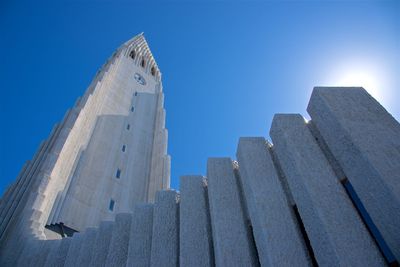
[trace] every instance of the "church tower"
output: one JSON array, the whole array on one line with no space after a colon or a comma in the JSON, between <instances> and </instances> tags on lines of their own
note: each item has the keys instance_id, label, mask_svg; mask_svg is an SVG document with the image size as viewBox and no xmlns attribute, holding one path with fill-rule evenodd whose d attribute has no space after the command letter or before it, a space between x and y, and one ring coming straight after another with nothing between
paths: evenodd
<instances>
[{"instance_id":1,"label":"church tower","mask_svg":"<svg viewBox=\"0 0 400 267\"><path fill-rule=\"evenodd\" d=\"M66 114L61 123L55 126L48 139L41 144L33 159L26 163L15 182L11 184L1 199L0 208L0 235L2 247L9 243L31 237L38 239L59 239L90 227L97 227L101 221L114 219L116 213L131 212L137 203L154 201L156 191L170 187L170 157L167 153L167 132L165 125L164 95L162 89L161 74L143 35L139 34L118 48L97 73L86 92Z\"/></svg>"}]
</instances>

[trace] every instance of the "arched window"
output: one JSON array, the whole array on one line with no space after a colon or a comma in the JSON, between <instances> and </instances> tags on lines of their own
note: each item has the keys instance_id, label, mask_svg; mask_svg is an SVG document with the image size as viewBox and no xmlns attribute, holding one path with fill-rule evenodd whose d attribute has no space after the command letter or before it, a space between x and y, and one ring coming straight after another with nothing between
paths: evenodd
<instances>
[{"instance_id":1,"label":"arched window","mask_svg":"<svg viewBox=\"0 0 400 267\"><path fill-rule=\"evenodd\" d=\"M146 64L145 60L143 59L145 58L142 58L141 63L141 67L143 67L144 68Z\"/></svg>"},{"instance_id":2,"label":"arched window","mask_svg":"<svg viewBox=\"0 0 400 267\"><path fill-rule=\"evenodd\" d=\"M151 68L151 75L154 76L155 76L156 72L156 70L154 66Z\"/></svg>"},{"instance_id":3,"label":"arched window","mask_svg":"<svg viewBox=\"0 0 400 267\"><path fill-rule=\"evenodd\" d=\"M132 50L129 55L132 59L136 59L135 58L136 55L135 50Z\"/></svg>"}]
</instances>

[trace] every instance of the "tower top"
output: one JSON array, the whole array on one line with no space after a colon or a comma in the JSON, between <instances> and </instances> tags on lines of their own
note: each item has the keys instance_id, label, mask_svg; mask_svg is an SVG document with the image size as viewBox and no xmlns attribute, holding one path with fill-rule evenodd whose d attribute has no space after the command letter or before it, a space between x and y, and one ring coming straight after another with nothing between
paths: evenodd
<instances>
[{"instance_id":1,"label":"tower top","mask_svg":"<svg viewBox=\"0 0 400 267\"><path fill-rule=\"evenodd\" d=\"M134 58L137 62L139 64L159 80L161 80L161 73L145 38L143 31L141 33L133 37L123 44L121 48L125 48L125 55Z\"/></svg>"}]
</instances>

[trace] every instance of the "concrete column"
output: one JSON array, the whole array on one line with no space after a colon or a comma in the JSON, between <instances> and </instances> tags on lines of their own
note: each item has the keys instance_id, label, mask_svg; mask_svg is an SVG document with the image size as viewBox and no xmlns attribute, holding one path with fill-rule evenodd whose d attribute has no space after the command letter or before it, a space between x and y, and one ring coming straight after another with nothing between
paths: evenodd
<instances>
[{"instance_id":1,"label":"concrete column","mask_svg":"<svg viewBox=\"0 0 400 267\"><path fill-rule=\"evenodd\" d=\"M72 238L65 238L63 239L62 239L59 245L52 251L50 253L44 265L46 267L63 267L68 254L70 243L71 245Z\"/></svg>"},{"instance_id":2,"label":"concrete column","mask_svg":"<svg viewBox=\"0 0 400 267\"><path fill-rule=\"evenodd\" d=\"M36 240L34 241L42 243L40 247L40 250L38 254L36 254L32 261L28 264L31 266L44 266L51 251L53 247L58 245L58 242L60 242L60 240Z\"/></svg>"},{"instance_id":3,"label":"concrete column","mask_svg":"<svg viewBox=\"0 0 400 267\"><path fill-rule=\"evenodd\" d=\"M89 228L84 232L83 237L82 244L79 253L78 258L78 262L80 266L89 266L92 257L94 246L98 245L95 242L96 237L98 229L96 228Z\"/></svg>"},{"instance_id":4,"label":"concrete column","mask_svg":"<svg viewBox=\"0 0 400 267\"><path fill-rule=\"evenodd\" d=\"M151 248L152 237L153 223L153 204L139 204L135 207L133 215L131 228L129 242L129 248L128 255L127 266L140 266L145 267L150 266Z\"/></svg>"},{"instance_id":5,"label":"concrete column","mask_svg":"<svg viewBox=\"0 0 400 267\"><path fill-rule=\"evenodd\" d=\"M126 264L128 253L130 230L132 219L132 214L128 213L121 213L116 215L116 218L111 239L106 262L105 263L106 266L114 266L118 267L121 266L125 266Z\"/></svg>"},{"instance_id":6,"label":"concrete column","mask_svg":"<svg viewBox=\"0 0 400 267\"><path fill-rule=\"evenodd\" d=\"M207 191L207 185L205 179L201 176L183 176L180 180L180 194L181 198L180 205L180 266L214 266L214 256L210 220Z\"/></svg>"},{"instance_id":7,"label":"concrete column","mask_svg":"<svg viewBox=\"0 0 400 267\"><path fill-rule=\"evenodd\" d=\"M49 252L46 258L46 260L43 265L43 266L47 267L52 266L54 265L51 264L54 260L59 251L58 251L63 240L61 239L59 240L54 240L54 242L51 246L49 250Z\"/></svg>"},{"instance_id":8,"label":"concrete column","mask_svg":"<svg viewBox=\"0 0 400 267\"><path fill-rule=\"evenodd\" d=\"M274 117L270 133L277 157L287 178L289 185L315 254L319 266L384 266L384 262L376 246L365 227L341 184L315 140L301 115L295 114L279 114Z\"/></svg>"},{"instance_id":9,"label":"concrete column","mask_svg":"<svg viewBox=\"0 0 400 267\"><path fill-rule=\"evenodd\" d=\"M207 163L208 191L210 210L211 223L213 236L213 242L215 257L215 262L216 266L255 266L259 265L255 248L245 214L244 207L240 194L237 180L235 176L231 159L227 158L210 158Z\"/></svg>"},{"instance_id":10,"label":"concrete column","mask_svg":"<svg viewBox=\"0 0 400 267\"><path fill-rule=\"evenodd\" d=\"M176 191L170 190L163 190L156 193L156 201L154 205L153 226L153 231L151 251L151 266L158 267L158 266L173 267L179 266L179 222L178 195Z\"/></svg>"},{"instance_id":11,"label":"concrete column","mask_svg":"<svg viewBox=\"0 0 400 267\"><path fill-rule=\"evenodd\" d=\"M83 235L80 233L75 233L72 238L72 240L68 250L68 253L66 257L64 266L67 267L76 267L78 264L78 260L79 253L81 246L83 238Z\"/></svg>"},{"instance_id":12,"label":"concrete column","mask_svg":"<svg viewBox=\"0 0 400 267\"><path fill-rule=\"evenodd\" d=\"M16 258L14 262L9 261L9 262L2 263L2 266L19 266L23 267L26 266L30 266L31 263L39 253L42 245L42 242L35 240L31 238L31 239L26 240L25 239L23 244L22 253Z\"/></svg>"},{"instance_id":13,"label":"concrete column","mask_svg":"<svg viewBox=\"0 0 400 267\"><path fill-rule=\"evenodd\" d=\"M311 264L308 258L308 254L301 236L299 229L293 216L293 211L287 199L281 182L278 176L268 147L266 141L263 137L240 138L237 153L241 183L248 207L258 251L260 262L263 266L306 266Z\"/></svg>"},{"instance_id":14,"label":"concrete column","mask_svg":"<svg viewBox=\"0 0 400 267\"><path fill-rule=\"evenodd\" d=\"M90 266L105 266L105 264L111 239L114 222L108 221L103 221L100 225L99 229L96 236L95 243L96 244L93 249L93 252L91 261Z\"/></svg>"},{"instance_id":15,"label":"concrete column","mask_svg":"<svg viewBox=\"0 0 400 267\"><path fill-rule=\"evenodd\" d=\"M362 88L328 88L316 87L313 92L307 109L313 121L333 155L340 165L375 224L397 259L400 260L400 137L400 124L374 99Z\"/></svg>"}]
</instances>

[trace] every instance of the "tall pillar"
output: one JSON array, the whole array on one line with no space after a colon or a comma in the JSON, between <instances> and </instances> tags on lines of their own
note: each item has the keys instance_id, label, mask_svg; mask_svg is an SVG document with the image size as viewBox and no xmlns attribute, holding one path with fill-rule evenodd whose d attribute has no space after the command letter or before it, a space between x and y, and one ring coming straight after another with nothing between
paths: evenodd
<instances>
[{"instance_id":1,"label":"tall pillar","mask_svg":"<svg viewBox=\"0 0 400 267\"><path fill-rule=\"evenodd\" d=\"M373 98L362 88L333 88L315 87L307 109L313 121L333 155L342 168L347 178L350 182L368 213L397 259L400 260L400 124Z\"/></svg>"},{"instance_id":2,"label":"tall pillar","mask_svg":"<svg viewBox=\"0 0 400 267\"><path fill-rule=\"evenodd\" d=\"M298 114L279 114L274 116L270 134L274 144L275 152L285 174L309 239L319 266L384 266L384 262L378 249L358 215L356 210L325 156L319 147L307 126L303 117Z\"/></svg>"}]
</instances>

